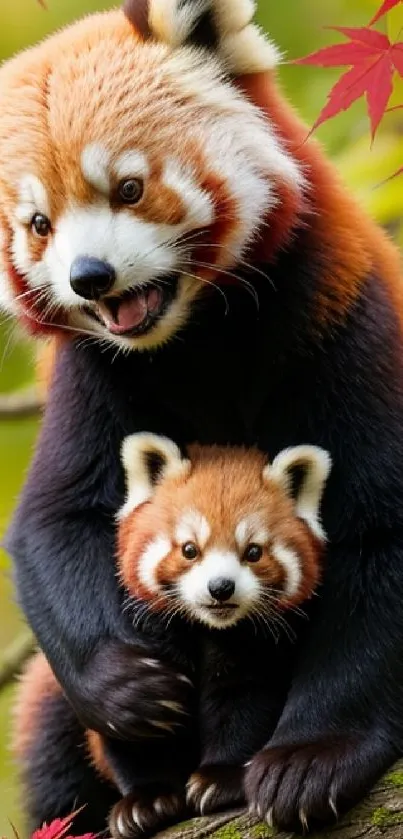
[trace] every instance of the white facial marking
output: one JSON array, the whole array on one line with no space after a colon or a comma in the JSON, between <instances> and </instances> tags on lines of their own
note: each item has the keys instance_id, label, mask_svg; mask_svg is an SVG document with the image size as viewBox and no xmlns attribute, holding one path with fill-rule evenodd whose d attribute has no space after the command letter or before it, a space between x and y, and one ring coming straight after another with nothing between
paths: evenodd
<instances>
[{"instance_id":1,"label":"white facial marking","mask_svg":"<svg viewBox=\"0 0 403 839\"><path fill-rule=\"evenodd\" d=\"M56 232L45 253L44 258L49 270L57 299L67 307L72 307L83 304L83 300L71 289L69 278L71 265L75 258L83 255L92 256L110 263L115 268L116 276L114 291L124 290L134 284L139 285L175 269L175 252L166 245L172 236L172 226L149 223L134 217L129 211L111 212L109 206L88 206L70 209L59 221Z\"/></svg>"},{"instance_id":2,"label":"white facial marking","mask_svg":"<svg viewBox=\"0 0 403 839\"><path fill-rule=\"evenodd\" d=\"M211 224L214 218L214 209L211 199L207 193L198 186L195 178L180 165L179 162L169 158L165 165L163 175L163 180L166 185L177 193L187 208L187 222L195 229L207 226Z\"/></svg>"},{"instance_id":3,"label":"white facial marking","mask_svg":"<svg viewBox=\"0 0 403 839\"><path fill-rule=\"evenodd\" d=\"M246 548L247 545L252 542L262 546L267 543L269 539L269 532L262 522L261 517L257 514L252 514L239 522L235 530L235 538L238 547L241 551Z\"/></svg>"},{"instance_id":4,"label":"white facial marking","mask_svg":"<svg viewBox=\"0 0 403 839\"><path fill-rule=\"evenodd\" d=\"M296 552L276 541L272 547L272 553L275 558L282 566L286 573L286 594L291 597L295 595L298 592L302 577L301 570L301 565L299 557Z\"/></svg>"},{"instance_id":5,"label":"white facial marking","mask_svg":"<svg viewBox=\"0 0 403 839\"><path fill-rule=\"evenodd\" d=\"M13 262L19 273L26 275L30 270L32 266L32 260L29 248L28 231L25 225L17 224L13 225L12 256ZM39 285L39 283L33 279L32 285Z\"/></svg>"},{"instance_id":6,"label":"white facial marking","mask_svg":"<svg viewBox=\"0 0 403 839\"><path fill-rule=\"evenodd\" d=\"M2 229L0 227L0 311L10 312L14 314L18 312L18 307L3 259L3 249L5 246L6 238Z\"/></svg>"},{"instance_id":7,"label":"white facial marking","mask_svg":"<svg viewBox=\"0 0 403 839\"><path fill-rule=\"evenodd\" d=\"M104 195L108 196L110 189L110 153L100 144L94 143L86 146L83 151L81 157L81 168L84 177L89 184Z\"/></svg>"},{"instance_id":8,"label":"white facial marking","mask_svg":"<svg viewBox=\"0 0 403 839\"><path fill-rule=\"evenodd\" d=\"M208 551L200 563L191 566L189 571L182 576L179 583L180 595L181 600L188 608L191 615L197 620L217 628L223 628L233 625L246 615L248 611L259 596L260 588L259 582L249 567L241 565L237 555L230 551L216 549ZM208 586L211 581L221 576L232 580L235 584L235 592L227 602L237 604L239 609L229 609L227 617L217 617L213 609L207 608L213 604L213 600L209 592Z\"/></svg>"},{"instance_id":9,"label":"white facial marking","mask_svg":"<svg viewBox=\"0 0 403 839\"><path fill-rule=\"evenodd\" d=\"M151 591L158 592L159 588L155 575L156 570L161 561L168 555L172 548L170 541L164 536L157 536L147 547L139 559L138 572L139 579L144 586Z\"/></svg>"},{"instance_id":10,"label":"white facial marking","mask_svg":"<svg viewBox=\"0 0 403 839\"><path fill-rule=\"evenodd\" d=\"M211 528L206 518L196 510L188 509L182 516L177 525L175 532L175 540L180 544L190 541L195 541L200 548L203 550L211 534Z\"/></svg>"},{"instance_id":11,"label":"white facial marking","mask_svg":"<svg viewBox=\"0 0 403 839\"><path fill-rule=\"evenodd\" d=\"M147 178L149 174L150 168L146 155L142 152L138 150L132 150L125 153L118 158L113 167L115 174L119 179L134 177L140 177Z\"/></svg>"},{"instance_id":12,"label":"white facial marking","mask_svg":"<svg viewBox=\"0 0 403 839\"><path fill-rule=\"evenodd\" d=\"M115 291L119 292L135 285L139 286L178 269L178 253L172 243L175 238L190 229L186 221L177 225L150 223L137 218L128 210L112 213L106 200L103 205L100 198L98 203L87 207L77 206L70 209L59 220L56 231L43 254L40 263L35 264L29 271L29 284L34 287L46 285L52 297L67 310L68 322L76 329L89 330L93 335L107 336L110 341L123 347L144 350L161 345L179 330L188 317L193 302L202 288L201 283L192 277L184 277L179 281L178 294L163 317L149 335L133 339L112 335L100 324L88 318L83 309L84 301L72 289L69 281L71 265L76 257L86 255L110 262L116 271Z\"/></svg>"},{"instance_id":13,"label":"white facial marking","mask_svg":"<svg viewBox=\"0 0 403 839\"><path fill-rule=\"evenodd\" d=\"M18 201L15 212L16 219L22 224L29 224L34 214L39 212L50 218L50 207L46 190L40 180L35 175L26 175L21 180L19 186Z\"/></svg>"}]
</instances>

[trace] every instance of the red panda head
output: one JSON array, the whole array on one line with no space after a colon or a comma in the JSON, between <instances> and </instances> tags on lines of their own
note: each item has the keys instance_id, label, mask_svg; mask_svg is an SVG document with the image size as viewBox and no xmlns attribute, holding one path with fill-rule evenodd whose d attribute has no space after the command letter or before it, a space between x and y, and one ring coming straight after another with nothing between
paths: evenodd
<instances>
[{"instance_id":1,"label":"red panda head","mask_svg":"<svg viewBox=\"0 0 403 839\"><path fill-rule=\"evenodd\" d=\"M262 229L268 230L286 190L299 195L302 181L300 170L270 122L234 83L233 75L272 69L278 53L250 22L254 9L249 0L149 0L148 11L149 39L145 39L119 10L86 18L5 64L0 71L0 232L3 245L0 266L0 303L28 320L34 330L61 329L90 333L126 348L146 349L165 342L187 321L195 301L239 263Z\"/></svg>"},{"instance_id":2,"label":"red panda head","mask_svg":"<svg viewBox=\"0 0 403 839\"><path fill-rule=\"evenodd\" d=\"M151 609L161 610L168 615L176 613L215 628L227 628L245 617L272 616L278 609L296 605L311 596L319 580L321 555L325 538L319 516L322 495L330 467L330 457L322 448L301 446L283 450L270 465L262 453L256 450L191 446L187 457L183 457L174 443L165 438L147 434L136 434L126 439L122 450L127 484L127 500L119 515L118 561L121 580L131 596L145 601ZM294 478L298 472L298 486L294 488Z\"/></svg>"}]
</instances>

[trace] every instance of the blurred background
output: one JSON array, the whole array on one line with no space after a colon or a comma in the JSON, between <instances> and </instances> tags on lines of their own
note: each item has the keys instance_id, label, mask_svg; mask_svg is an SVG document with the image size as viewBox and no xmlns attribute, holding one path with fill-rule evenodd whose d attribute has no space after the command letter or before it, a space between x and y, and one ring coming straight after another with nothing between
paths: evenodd
<instances>
[{"instance_id":1,"label":"blurred background","mask_svg":"<svg viewBox=\"0 0 403 839\"><path fill-rule=\"evenodd\" d=\"M396 178L383 185L382 181L403 165L403 110L386 115L372 149L363 102L321 128L318 135L337 164L348 182L376 218L386 226L399 243L403 246L403 178ZM275 0L259 0L259 21L282 48L287 58L299 57L324 45L339 40L336 33L324 30L325 26L365 26L380 5L380 0L306 0L290 0L280 3ZM35 0L3 0L0 4L0 62L21 49L32 44L66 23L86 13L110 7L110 3L99 0L47 0L47 10ZM33 449L39 422L37 418L7 419L0 417L0 536L4 531L17 497ZM16 774L8 751L13 686L0 689L0 836L12 837L11 821L20 832L23 827ZM284 64L280 71L287 93L309 124L313 123L325 101L329 89L340 74L340 70L325 70ZM33 371L33 350L20 333L13 322L0 316L0 392L10 392L30 384ZM6 555L0 551L0 676L1 672L1 658L24 630L22 619L14 603L10 567ZM380 27L389 28L390 37L395 38L403 22L402 5ZM394 103L403 102L403 84Z\"/></svg>"}]
</instances>

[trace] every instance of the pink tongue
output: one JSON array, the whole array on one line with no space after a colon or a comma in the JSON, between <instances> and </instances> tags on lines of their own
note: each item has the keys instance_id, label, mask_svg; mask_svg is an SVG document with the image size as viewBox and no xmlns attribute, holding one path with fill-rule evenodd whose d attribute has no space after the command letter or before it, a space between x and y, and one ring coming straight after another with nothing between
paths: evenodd
<instances>
[{"instance_id":1,"label":"pink tongue","mask_svg":"<svg viewBox=\"0 0 403 839\"><path fill-rule=\"evenodd\" d=\"M107 327L111 333L118 334L122 334L130 331L140 326L146 318L148 313L152 313L158 308L161 298L161 292L156 289L151 289L148 293L135 295L131 298L123 300L117 307L113 317L109 309L106 305L99 304L99 311Z\"/></svg>"}]
</instances>

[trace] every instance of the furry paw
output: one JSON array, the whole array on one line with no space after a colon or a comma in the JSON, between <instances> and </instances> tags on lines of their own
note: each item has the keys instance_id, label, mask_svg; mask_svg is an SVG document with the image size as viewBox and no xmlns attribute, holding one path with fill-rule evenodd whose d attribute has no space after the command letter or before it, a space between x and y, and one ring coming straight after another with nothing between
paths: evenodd
<instances>
[{"instance_id":1,"label":"furry paw","mask_svg":"<svg viewBox=\"0 0 403 839\"><path fill-rule=\"evenodd\" d=\"M162 828L179 821L186 811L185 793L182 795L160 784L156 784L149 787L139 788L123 798L113 807L109 819L109 827L112 839L136 839L150 835Z\"/></svg>"},{"instance_id":2,"label":"furry paw","mask_svg":"<svg viewBox=\"0 0 403 839\"><path fill-rule=\"evenodd\" d=\"M245 789L250 811L269 824L284 830L304 833L330 823L360 800L392 762L392 756L381 741L374 735L363 742L339 739L307 744L268 747L258 753L248 766L245 776Z\"/></svg>"},{"instance_id":3,"label":"furry paw","mask_svg":"<svg viewBox=\"0 0 403 839\"><path fill-rule=\"evenodd\" d=\"M166 737L176 733L177 728L187 724L192 686L188 678L157 657L148 657L141 647L111 641L97 651L88 665L80 687L81 695L72 699L78 717L85 727L110 737L125 740L133 740L144 737Z\"/></svg>"},{"instance_id":4,"label":"furry paw","mask_svg":"<svg viewBox=\"0 0 403 839\"><path fill-rule=\"evenodd\" d=\"M204 815L225 808L239 806L245 803L245 797L243 785L244 773L243 767L224 765L205 765L191 775L187 784L187 803L198 813Z\"/></svg>"}]
</instances>

